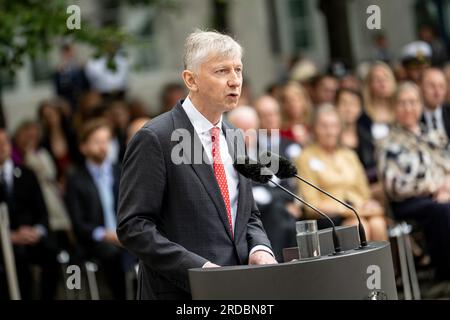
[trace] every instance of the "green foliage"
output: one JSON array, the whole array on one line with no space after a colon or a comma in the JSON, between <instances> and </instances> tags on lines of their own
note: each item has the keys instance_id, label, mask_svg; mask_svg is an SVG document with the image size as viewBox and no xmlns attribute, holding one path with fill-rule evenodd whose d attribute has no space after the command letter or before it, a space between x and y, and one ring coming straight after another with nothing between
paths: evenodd
<instances>
[{"instance_id":1,"label":"green foliage","mask_svg":"<svg viewBox=\"0 0 450 320\"><path fill-rule=\"evenodd\" d=\"M94 47L98 53L102 52L109 43L120 43L133 42L133 37L117 28L108 27L98 28L91 26L87 21L83 20L83 12L81 16L81 29L69 30L65 24L69 15L66 11L70 1L62 0L0 0L0 70L12 73L18 68L22 66L26 56L35 56L41 52L45 52L55 45L60 38L69 37L76 41L87 43ZM119 4L126 3L130 5L151 5L164 10L174 10L178 4L178 0L120 0Z\"/></svg>"}]
</instances>

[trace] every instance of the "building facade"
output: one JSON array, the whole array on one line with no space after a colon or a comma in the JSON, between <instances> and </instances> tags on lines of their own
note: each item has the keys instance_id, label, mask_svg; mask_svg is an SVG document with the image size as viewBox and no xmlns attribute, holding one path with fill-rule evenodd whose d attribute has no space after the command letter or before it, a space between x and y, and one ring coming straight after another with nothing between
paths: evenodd
<instances>
[{"instance_id":1,"label":"building facade","mask_svg":"<svg viewBox=\"0 0 450 320\"><path fill-rule=\"evenodd\" d=\"M248 80L255 95L262 93L268 85L279 79L282 70L288 58L299 53L311 59L321 68L325 68L329 60L328 35L325 18L319 8L319 0L229 0L227 3L226 28L245 47L244 74ZM159 91L166 82L181 81L183 43L186 35L196 28L210 28L214 26L213 18L217 13L216 1L208 0L198 0L178 1L178 8L172 11L155 11L148 7L104 7L108 0L98 1L79 0L74 2L80 6L82 17L98 24L103 20L113 19L115 23L139 37L139 44L126 48L132 67L129 84L129 96L141 98L154 113L159 109ZM370 60L373 56L373 35L376 31L366 28L367 6L375 4L381 8L381 27L385 32L391 53L397 58L403 45L416 38L416 5L418 0L346 0L351 48L355 62ZM28 61L15 77L3 90L3 100L9 129L13 130L22 119L35 117L38 101L53 96L53 88L49 72L58 63L58 55L56 50L47 54L39 64ZM86 61L92 53L89 48L80 45L78 52L80 61Z\"/></svg>"}]
</instances>

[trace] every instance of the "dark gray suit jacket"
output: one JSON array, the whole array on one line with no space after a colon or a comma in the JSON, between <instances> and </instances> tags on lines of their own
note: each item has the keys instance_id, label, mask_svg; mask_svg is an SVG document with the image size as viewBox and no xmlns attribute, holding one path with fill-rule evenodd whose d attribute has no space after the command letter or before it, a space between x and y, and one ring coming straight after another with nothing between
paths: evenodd
<instances>
[{"instance_id":1,"label":"dark gray suit jacket","mask_svg":"<svg viewBox=\"0 0 450 320\"><path fill-rule=\"evenodd\" d=\"M225 205L211 165L206 163L198 164L174 164L171 160L172 150L180 141L171 141L171 135L177 129L187 130L192 137L191 148L200 147L202 151L201 142L184 110L179 102L174 108L149 122L131 140L125 155L120 183L117 233L122 244L140 259L138 282L138 299L175 299L190 298L188 275L188 269L201 267L208 261L224 266L247 264L249 252L255 245L271 246L260 220L260 214L253 199L250 181L239 174L239 195L234 238L229 231ZM230 125L223 121L223 129L232 129ZM184 158L190 159L189 152L183 152Z\"/></svg>"},{"instance_id":2,"label":"dark gray suit jacket","mask_svg":"<svg viewBox=\"0 0 450 320\"><path fill-rule=\"evenodd\" d=\"M92 234L95 228L100 226L104 227L104 214L100 198L99 191L85 163L76 167L70 172L67 178L66 189L66 202L71 218L75 234L83 249L91 249L94 242L92 238ZM114 165L112 171L114 181L113 186L113 192L116 210L117 208L118 185L120 168Z\"/></svg>"},{"instance_id":3,"label":"dark gray suit jacket","mask_svg":"<svg viewBox=\"0 0 450 320\"><path fill-rule=\"evenodd\" d=\"M449 140L450 142L450 106L446 104L445 103L442 107L442 116L443 124L445 128L446 133ZM427 127L427 123L424 114L424 112L421 117L420 122L426 126L424 127Z\"/></svg>"}]
</instances>

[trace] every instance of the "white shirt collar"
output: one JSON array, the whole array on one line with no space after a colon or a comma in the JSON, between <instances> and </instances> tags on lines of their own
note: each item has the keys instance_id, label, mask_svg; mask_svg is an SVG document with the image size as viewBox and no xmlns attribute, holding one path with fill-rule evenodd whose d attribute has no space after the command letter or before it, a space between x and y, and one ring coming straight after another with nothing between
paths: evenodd
<instances>
[{"instance_id":1,"label":"white shirt collar","mask_svg":"<svg viewBox=\"0 0 450 320\"><path fill-rule=\"evenodd\" d=\"M222 129L222 114L219 121L216 126L210 122L193 104L188 96L184 101L182 105L197 134L202 134L206 132L210 132L213 127L217 127Z\"/></svg>"},{"instance_id":2,"label":"white shirt collar","mask_svg":"<svg viewBox=\"0 0 450 320\"><path fill-rule=\"evenodd\" d=\"M2 167L3 172L4 170L5 175L8 175L12 173L14 168L14 165L12 160L11 159L7 159L4 163Z\"/></svg>"},{"instance_id":3,"label":"white shirt collar","mask_svg":"<svg viewBox=\"0 0 450 320\"><path fill-rule=\"evenodd\" d=\"M440 105L434 110L430 110L425 108L424 114L426 123L429 128L433 128L433 124L432 122L433 116L436 120L436 124L439 131L445 131L445 129L443 125L442 116L442 105Z\"/></svg>"},{"instance_id":4,"label":"white shirt collar","mask_svg":"<svg viewBox=\"0 0 450 320\"><path fill-rule=\"evenodd\" d=\"M3 172L4 178L7 184L10 185L13 180L14 170L14 165L12 159L10 159L10 158L6 160L1 168L1 169Z\"/></svg>"},{"instance_id":5,"label":"white shirt collar","mask_svg":"<svg viewBox=\"0 0 450 320\"><path fill-rule=\"evenodd\" d=\"M432 114L436 115L434 116L439 119L442 115L442 105L438 105L435 110L431 110L425 107L425 114L430 118Z\"/></svg>"},{"instance_id":6,"label":"white shirt collar","mask_svg":"<svg viewBox=\"0 0 450 320\"><path fill-rule=\"evenodd\" d=\"M111 169L112 169L111 163L107 160L106 160L100 165L96 164L93 162L89 160L86 160L86 166L93 177L96 178L102 173L107 174L107 175L111 173Z\"/></svg>"}]
</instances>

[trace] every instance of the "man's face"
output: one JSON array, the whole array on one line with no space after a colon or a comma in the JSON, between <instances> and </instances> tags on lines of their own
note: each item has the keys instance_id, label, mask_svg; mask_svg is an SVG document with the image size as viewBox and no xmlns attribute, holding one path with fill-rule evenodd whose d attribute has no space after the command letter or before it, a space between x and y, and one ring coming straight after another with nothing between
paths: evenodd
<instances>
[{"instance_id":1,"label":"man's face","mask_svg":"<svg viewBox=\"0 0 450 320\"><path fill-rule=\"evenodd\" d=\"M317 104L326 103L334 103L335 97L338 87L338 82L335 78L331 77L324 77L326 78L322 79L318 85L316 90Z\"/></svg>"},{"instance_id":2,"label":"man's face","mask_svg":"<svg viewBox=\"0 0 450 320\"><path fill-rule=\"evenodd\" d=\"M324 113L319 116L315 125L315 131L317 142L319 145L326 149L332 149L337 147L339 142L341 131L341 126L340 121L337 114L333 113Z\"/></svg>"},{"instance_id":3,"label":"man's face","mask_svg":"<svg viewBox=\"0 0 450 320\"><path fill-rule=\"evenodd\" d=\"M343 92L339 97L338 102L336 106L339 113L342 119L345 124L354 124L358 119L361 113L362 108L361 103L357 95L353 94L349 92Z\"/></svg>"},{"instance_id":4,"label":"man's face","mask_svg":"<svg viewBox=\"0 0 450 320\"><path fill-rule=\"evenodd\" d=\"M110 144L111 136L110 130L106 127L102 127L93 132L87 140L81 146L81 151L86 158L96 164L102 164L106 158L108 153Z\"/></svg>"},{"instance_id":5,"label":"man's face","mask_svg":"<svg viewBox=\"0 0 450 320\"><path fill-rule=\"evenodd\" d=\"M3 165L6 160L11 156L11 144L9 138L7 134L4 130L0 130L0 165Z\"/></svg>"},{"instance_id":6,"label":"man's face","mask_svg":"<svg viewBox=\"0 0 450 320\"><path fill-rule=\"evenodd\" d=\"M421 87L424 100L426 106L431 109L435 109L439 105L443 103L445 99L447 88L446 80L443 73L437 70L431 70L424 73Z\"/></svg>"},{"instance_id":7,"label":"man's face","mask_svg":"<svg viewBox=\"0 0 450 320\"><path fill-rule=\"evenodd\" d=\"M411 66L406 67L406 72L408 80L415 82L417 84L419 84L423 73L428 66L427 64L421 64L423 65Z\"/></svg>"},{"instance_id":8,"label":"man's face","mask_svg":"<svg viewBox=\"0 0 450 320\"><path fill-rule=\"evenodd\" d=\"M200 67L199 72L195 75L196 83L196 89L195 93L202 102L209 108L211 108L218 112L224 112L234 109L238 104L242 86L242 63L240 58L234 58L211 55Z\"/></svg>"},{"instance_id":9,"label":"man's face","mask_svg":"<svg viewBox=\"0 0 450 320\"><path fill-rule=\"evenodd\" d=\"M255 108L258 114L260 121L260 128L269 130L276 129L280 129L281 124L281 120L280 109L278 103L275 99L269 98L263 98L255 104Z\"/></svg>"},{"instance_id":10,"label":"man's face","mask_svg":"<svg viewBox=\"0 0 450 320\"><path fill-rule=\"evenodd\" d=\"M417 91L409 89L410 90L405 90L399 94L395 106L395 113L397 121L402 127L407 128L414 128L419 121L422 112L422 108L419 95Z\"/></svg>"}]
</instances>

